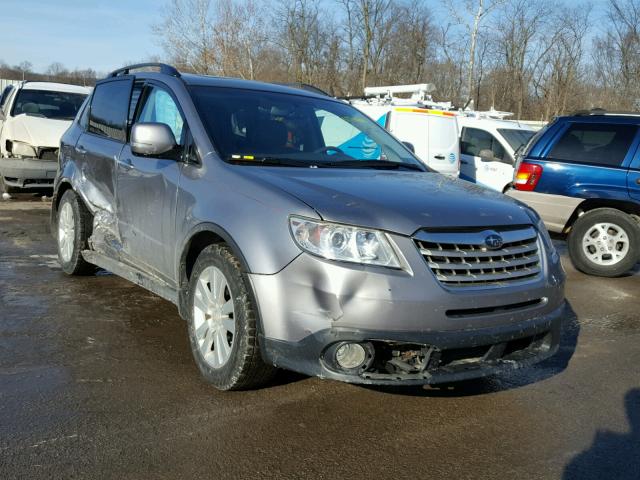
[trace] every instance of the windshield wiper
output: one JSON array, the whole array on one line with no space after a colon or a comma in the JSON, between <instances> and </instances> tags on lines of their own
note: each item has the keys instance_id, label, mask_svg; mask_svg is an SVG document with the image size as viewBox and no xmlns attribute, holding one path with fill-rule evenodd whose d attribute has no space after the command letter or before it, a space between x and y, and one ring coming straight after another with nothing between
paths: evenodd
<instances>
[{"instance_id":1,"label":"windshield wiper","mask_svg":"<svg viewBox=\"0 0 640 480\"><path fill-rule=\"evenodd\" d=\"M385 160L343 160L345 161L323 162L318 164L318 168L358 168L381 169L399 169L403 168L408 170L425 172L427 170L420 165L403 162L397 162Z\"/></svg>"},{"instance_id":2,"label":"windshield wiper","mask_svg":"<svg viewBox=\"0 0 640 480\"><path fill-rule=\"evenodd\" d=\"M315 165L310 162L302 160L281 157L259 156L251 158L245 158L248 156L244 156L240 158L234 158L233 156L226 159L230 163L246 165L267 166L299 167L310 168Z\"/></svg>"}]
</instances>

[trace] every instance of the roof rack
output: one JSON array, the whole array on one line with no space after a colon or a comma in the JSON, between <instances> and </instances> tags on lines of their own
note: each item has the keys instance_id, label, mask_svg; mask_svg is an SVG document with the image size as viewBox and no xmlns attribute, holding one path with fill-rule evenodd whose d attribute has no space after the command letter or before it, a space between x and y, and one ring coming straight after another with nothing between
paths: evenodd
<instances>
[{"instance_id":1,"label":"roof rack","mask_svg":"<svg viewBox=\"0 0 640 480\"><path fill-rule=\"evenodd\" d=\"M620 115L640 116L640 112L626 111L608 111L602 108L594 108L587 110L580 110L575 112L570 115L573 116L585 116L608 115L613 115L611 116Z\"/></svg>"},{"instance_id":2,"label":"roof rack","mask_svg":"<svg viewBox=\"0 0 640 480\"><path fill-rule=\"evenodd\" d=\"M110 73L107 77L108 78L116 77L120 75L125 75L129 74L133 70L139 70L144 68L155 67L159 68L160 73L170 75L175 77L179 77L181 76L178 70L174 67L170 65L164 63L156 62L150 62L144 63L136 64L120 68Z\"/></svg>"},{"instance_id":3,"label":"roof rack","mask_svg":"<svg viewBox=\"0 0 640 480\"><path fill-rule=\"evenodd\" d=\"M315 86L306 83L298 82L273 82L274 84L284 86L295 88L326 96L333 97L330 94Z\"/></svg>"}]
</instances>

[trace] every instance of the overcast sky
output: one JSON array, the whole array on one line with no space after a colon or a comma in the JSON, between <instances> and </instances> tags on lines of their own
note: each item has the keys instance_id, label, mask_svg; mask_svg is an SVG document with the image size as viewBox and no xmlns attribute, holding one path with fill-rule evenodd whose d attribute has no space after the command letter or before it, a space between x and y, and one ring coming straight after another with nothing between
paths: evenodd
<instances>
[{"instance_id":1,"label":"overcast sky","mask_svg":"<svg viewBox=\"0 0 640 480\"><path fill-rule=\"evenodd\" d=\"M160 21L169 0L2 0L0 11L1 24L0 33L0 60L12 65L25 61L31 61L35 71L42 72L53 62L59 62L70 68L92 68L99 72L106 72L128 63L146 60L150 57L163 52L151 30L151 25ZM446 24L447 20L440 0L427 0L433 4L435 24ZM601 13L606 0L594 0L590 2L595 6L594 21ZM569 4L579 5L586 3L582 0L568 0Z\"/></svg>"}]
</instances>

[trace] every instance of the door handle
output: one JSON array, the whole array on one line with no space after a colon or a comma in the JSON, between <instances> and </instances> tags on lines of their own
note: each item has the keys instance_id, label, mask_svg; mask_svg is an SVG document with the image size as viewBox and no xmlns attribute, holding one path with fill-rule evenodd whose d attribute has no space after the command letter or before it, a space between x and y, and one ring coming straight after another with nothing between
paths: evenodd
<instances>
[{"instance_id":1,"label":"door handle","mask_svg":"<svg viewBox=\"0 0 640 480\"><path fill-rule=\"evenodd\" d=\"M460 160L460 163L463 164L468 165L469 163L468 161L464 160Z\"/></svg>"},{"instance_id":2,"label":"door handle","mask_svg":"<svg viewBox=\"0 0 640 480\"><path fill-rule=\"evenodd\" d=\"M444 160L445 158L445 156L443 155L436 155L433 157L440 160Z\"/></svg>"},{"instance_id":3,"label":"door handle","mask_svg":"<svg viewBox=\"0 0 640 480\"><path fill-rule=\"evenodd\" d=\"M83 155L87 153L87 151L84 147L83 145L76 145L75 150L77 153Z\"/></svg>"}]
</instances>

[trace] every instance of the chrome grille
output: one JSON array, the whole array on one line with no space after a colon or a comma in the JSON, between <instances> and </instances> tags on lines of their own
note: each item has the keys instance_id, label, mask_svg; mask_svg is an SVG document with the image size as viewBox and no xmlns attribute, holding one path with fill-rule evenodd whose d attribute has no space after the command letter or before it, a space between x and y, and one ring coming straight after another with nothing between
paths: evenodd
<instances>
[{"instance_id":1,"label":"chrome grille","mask_svg":"<svg viewBox=\"0 0 640 480\"><path fill-rule=\"evenodd\" d=\"M518 282L532 280L541 274L541 264L537 232L533 227L526 226L515 229L501 229L478 231L460 231L442 232L420 231L413 239L431 270L442 285L453 287L467 287ZM503 245L496 249L489 248L485 242L488 237L497 233L503 240Z\"/></svg>"}]
</instances>

